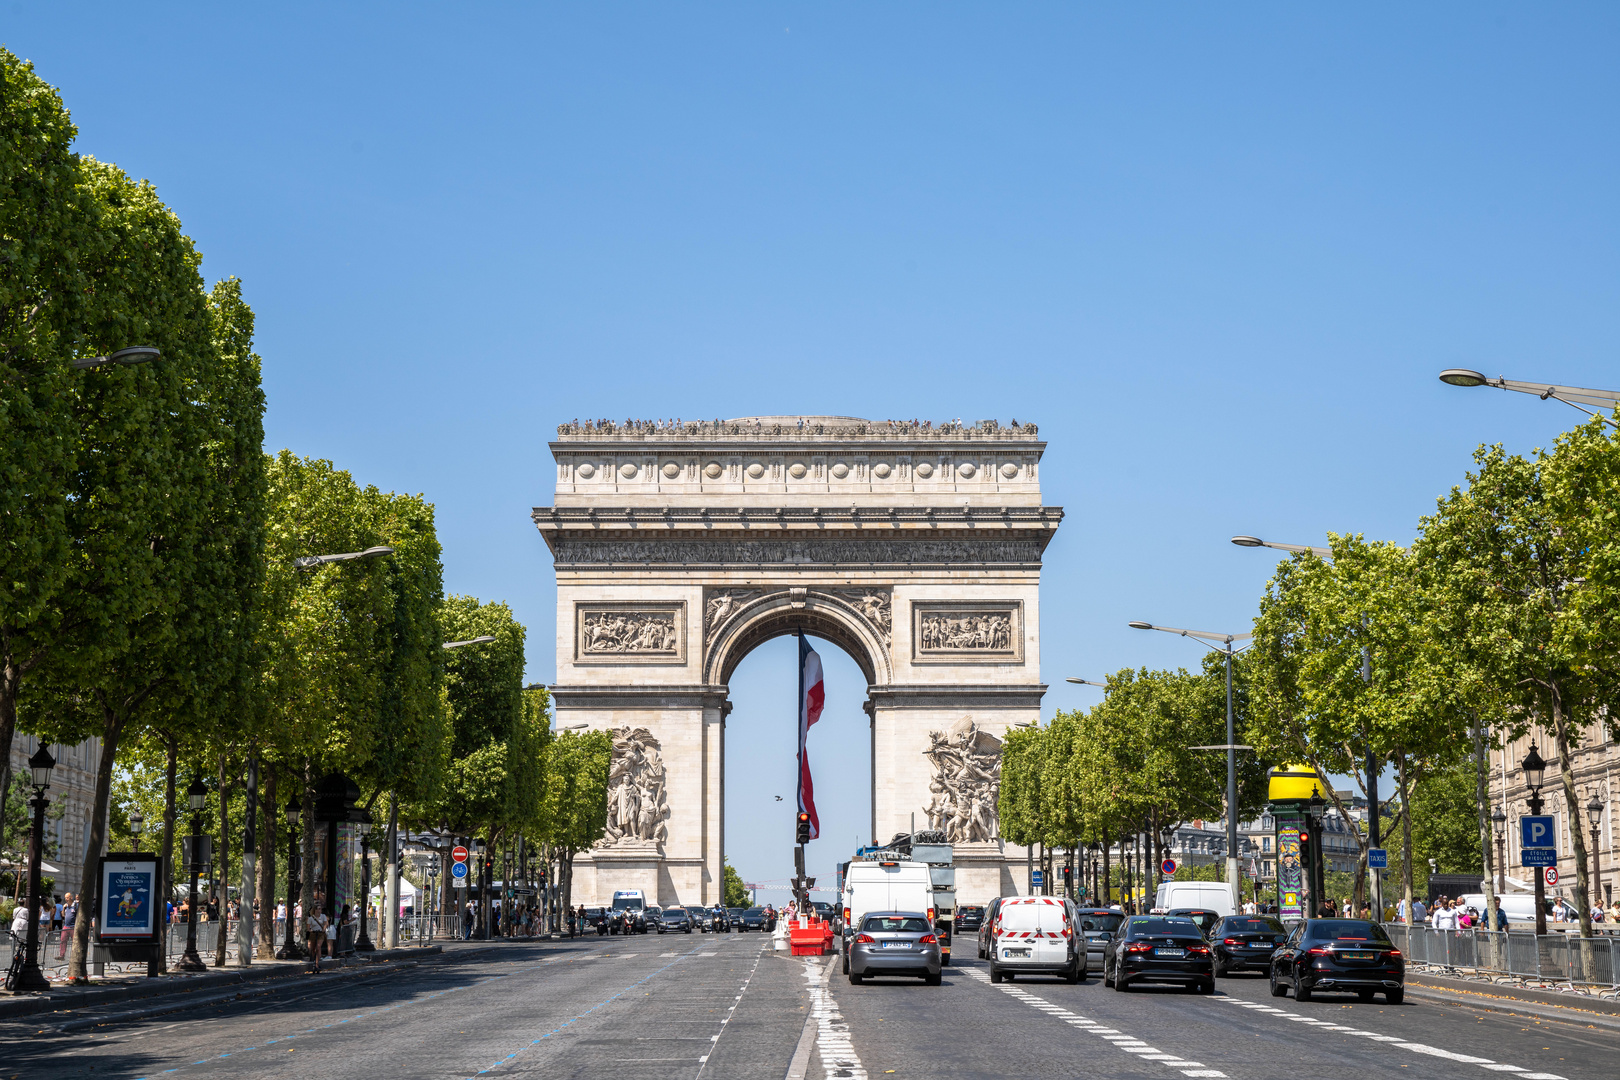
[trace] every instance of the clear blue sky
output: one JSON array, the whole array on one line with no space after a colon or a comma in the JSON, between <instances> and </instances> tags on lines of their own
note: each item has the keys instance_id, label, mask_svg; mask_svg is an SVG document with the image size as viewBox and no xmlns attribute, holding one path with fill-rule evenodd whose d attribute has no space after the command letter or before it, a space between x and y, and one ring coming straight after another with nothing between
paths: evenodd
<instances>
[{"instance_id":1,"label":"clear blue sky","mask_svg":"<svg viewBox=\"0 0 1620 1080\"><path fill-rule=\"evenodd\" d=\"M1227 544L1233 532L1315 543L1330 529L1404 540L1486 441L1526 452L1579 419L1556 402L1438 384L1444 366L1608 388L1620 383L1616 353L1620 9L1611 4L1151 5L782 4L151 6L0 2L0 39L62 89L81 131L79 148L153 180L205 255L207 276L239 275L259 318L272 447L331 458L363 480L435 501L450 590L509 601L530 630L530 677L552 680L553 589L528 509L549 500L548 436L561 419L809 413L1037 421L1048 441L1044 496L1069 514L1046 556L1041 627L1048 710L1091 705L1098 692L1061 681L1136 665L1196 665L1202 651L1184 640L1126 629L1129 618L1218 630L1247 628L1273 560ZM792 792L792 644L778 640L743 663L730 728L729 853L747 878L786 877ZM812 846L812 871L828 878L867 822L864 690L855 665L827 645L829 708L814 749L828 840Z\"/></svg>"}]
</instances>

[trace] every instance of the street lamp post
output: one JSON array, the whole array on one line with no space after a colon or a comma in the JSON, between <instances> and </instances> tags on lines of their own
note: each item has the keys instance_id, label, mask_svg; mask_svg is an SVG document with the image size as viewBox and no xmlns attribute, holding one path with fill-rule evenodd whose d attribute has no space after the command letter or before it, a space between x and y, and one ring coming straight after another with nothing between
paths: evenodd
<instances>
[{"instance_id":1,"label":"street lamp post","mask_svg":"<svg viewBox=\"0 0 1620 1080\"><path fill-rule=\"evenodd\" d=\"M1595 411L1596 407L1612 409L1620 404L1620 392L1510 380L1503 377L1489 378L1479 372L1468 369L1453 368L1442 371L1438 376L1441 381L1457 387L1475 387L1484 386L1536 395L1543 400L1550 398L1564 402L1589 415L1598 417L1610 426L1620 428L1614 420Z\"/></svg>"},{"instance_id":2,"label":"street lamp post","mask_svg":"<svg viewBox=\"0 0 1620 1080\"><path fill-rule=\"evenodd\" d=\"M34 811L28 858L27 925L23 966L8 989L26 992L49 991L50 985L38 966L39 939L40 878L44 836L44 814L49 803L44 794L49 788L50 775L56 763L46 744L41 743L29 760L34 795L29 804Z\"/></svg>"},{"instance_id":3,"label":"street lamp post","mask_svg":"<svg viewBox=\"0 0 1620 1080\"><path fill-rule=\"evenodd\" d=\"M301 862L299 854L298 833L301 811L295 794L289 802L285 812L288 829L288 877L284 944L275 957L281 960L296 960L304 958L295 926L295 910L300 886Z\"/></svg>"},{"instance_id":4,"label":"street lamp post","mask_svg":"<svg viewBox=\"0 0 1620 1080\"><path fill-rule=\"evenodd\" d=\"M1497 850L1497 887L1498 905L1500 905L1500 899L1505 890L1505 826L1507 818L1500 805L1493 809L1491 817L1494 827ZM1494 923L1491 929L1495 929Z\"/></svg>"},{"instance_id":5,"label":"street lamp post","mask_svg":"<svg viewBox=\"0 0 1620 1080\"><path fill-rule=\"evenodd\" d=\"M1546 764L1539 754L1537 746L1533 743L1528 753L1521 763L1526 785L1530 792L1527 802L1531 816L1539 816L1544 808L1540 792L1544 780ZM1545 892L1545 876L1540 868L1532 868L1534 872L1534 885L1536 928L1535 932L1539 936L1547 934L1544 906Z\"/></svg>"},{"instance_id":6,"label":"street lamp post","mask_svg":"<svg viewBox=\"0 0 1620 1080\"><path fill-rule=\"evenodd\" d=\"M1309 868L1311 901L1306 918L1320 918L1325 898L1325 863L1323 849L1322 821L1327 805L1318 787L1313 786L1312 796L1308 804L1308 826L1310 837Z\"/></svg>"},{"instance_id":7,"label":"street lamp post","mask_svg":"<svg viewBox=\"0 0 1620 1080\"><path fill-rule=\"evenodd\" d=\"M1234 634L1222 634L1159 626L1143 621L1133 621L1128 624L1133 629L1158 630L1196 639L1208 649L1224 654L1226 686L1226 743L1222 746L1199 746L1191 749L1221 749L1226 751L1227 763L1226 849L1228 861L1226 880L1233 891L1233 906L1235 911L1241 904L1240 887L1237 883L1236 855L1237 851L1238 807L1236 769L1236 751L1253 747L1235 744L1235 729L1233 703L1232 668L1235 642L1252 638L1252 633ZM1208 645L1208 641L1223 642L1224 648Z\"/></svg>"},{"instance_id":8,"label":"street lamp post","mask_svg":"<svg viewBox=\"0 0 1620 1080\"><path fill-rule=\"evenodd\" d=\"M198 918L198 878L202 857L201 853L202 835L202 811L206 801L207 789L200 776L195 776L187 791L188 803L192 813L189 860L189 898L187 944L180 966L182 971L203 972L208 969L197 951L196 945Z\"/></svg>"},{"instance_id":9,"label":"street lamp post","mask_svg":"<svg viewBox=\"0 0 1620 1080\"><path fill-rule=\"evenodd\" d=\"M131 812L128 819L129 828L133 841L135 851L139 853L141 838L144 827L144 815L137 809Z\"/></svg>"},{"instance_id":10,"label":"street lamp post","mask_svg":"<svg viewBox=\"0 0 1620 1080\"><path fill-rule=\"evenodd\" d=\"M1588 910L1600 903L1602 898L1601 872L1602 873L1599 846L1601 822L1604 806L1594 791L1591 799L1585 807L1588 813L1592 837L1592 850L1591 895L1586 898Z\"/></svg>"}]
</instances>

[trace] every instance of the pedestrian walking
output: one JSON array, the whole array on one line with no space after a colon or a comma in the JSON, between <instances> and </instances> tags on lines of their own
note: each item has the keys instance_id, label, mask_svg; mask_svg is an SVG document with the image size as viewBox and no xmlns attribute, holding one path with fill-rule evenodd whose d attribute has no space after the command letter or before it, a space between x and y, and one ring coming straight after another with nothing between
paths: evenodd
<instances>
[{"instance_id":1,"label":"pedestrian walking","mask_svg":"<svg viewBox=\"0 0 1620 1080\"><path fill-rule=\"evenodd\" d=\"M306 944L311 963L311 973L320 973L320 959L327 940L328 927L327 918L324 911L317 910L315 914L309 916L305 923L305 932Z\"/></svg>"},{"instance_id":2,"label":"pedestrian walking","mask_svg":"<svg viewBox=\"0 0 1620 1080\"><path fill-rule=\"evenodd\" d=\"M64 895L63 914L63 928L60 936L58 954L58 960L66 959L66 952L72 936L78 913L79 905L74 895L70 893Z\"/></svg>"}]
</instances>

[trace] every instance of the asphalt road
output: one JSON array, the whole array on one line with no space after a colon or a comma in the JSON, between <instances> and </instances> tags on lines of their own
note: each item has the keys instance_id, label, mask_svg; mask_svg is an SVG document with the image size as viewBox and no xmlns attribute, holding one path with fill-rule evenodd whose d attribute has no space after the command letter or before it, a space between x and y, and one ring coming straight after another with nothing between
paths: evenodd
<instances>
[{"instance_id":1,"label":"asphalt road","mask_svg":"<svg viewBox=\"0 0 1620 1080\"><path fill-rule=\"evenodd\" d=\"M217 1006L130 1022L110 1022L89 1031L60 1031L62 1017L0 1024L0 1078L279 1078L311 1080L365 1076L387 1080L489 1076L655 1080L782 1080L804 1026L807 998L800 966L770 952L764 935L690 935L592 938L573 943L503 944L477 951L458 946L451 956L398 973L358 980L336 975Z\"/></svg>"},{"instance_id":2,"label":"asphalt road","mask_svg":"<svg viewBox=\"0 0 1620 1080\"><path fill-rule=\"evenodd\" d=\"M835 965L827 985L859 1063L845 1062L848 1075L986 1077L1093 1077L1179 1080L1183 1076L1262 1080L1365 1080L1381 1077L1472 1080L1503 1074L1527 1080L1611 1080L1620 1074L1620 1026L1528 1019L1521 1015L1421 1001L1410 995L1402 1006L1362 1004L1353 996L1321 995L1304 1004L1270 997L1267 981L1256 974L1220 979L1213 998L1170 987L1136 987L1123 994L1104 987L1096 974L1081 986L1034 978L993 985L984 965L970 954L949 967L943 987L927 987L918 980L891 979L852 987Z\"/></svg>"},{"instance_id":3,"label":"asphalt road","mask_svg":"<svg viewBox=\"0 0 1620 1080\"><path fill-rule=\"evenodd\" d=\"M992 986L982 962L959 958L938 988L899 978L851 986L830 958L796 959L769 951L767 937L757 935L641 937L455 948L447 958L368 977L333 975L217 1004L141 1019L98 1014L99 1026L75 1030L85 1018L46 1017L0 1023L0 1078L285 1078L289 1080L511 1077L713 1080L784 1080L793 1068L807 1018L817 1047L797 1062L808 1078L959 1077L1087 1077L1177 1080L1183 1076L1262 1080L1390 1077L1479 1078L1495 1073L1531 1080L1610 1080L1620 1073L1620 1025L1590 1025L1409 999L1399 1008L1328 996L1303 1004L1271 997L1259 977L1223 979L1213 999L1169 988L1105 989L1095 977L1078 987L1039 978Z\"/></svg>"}]
</instances>

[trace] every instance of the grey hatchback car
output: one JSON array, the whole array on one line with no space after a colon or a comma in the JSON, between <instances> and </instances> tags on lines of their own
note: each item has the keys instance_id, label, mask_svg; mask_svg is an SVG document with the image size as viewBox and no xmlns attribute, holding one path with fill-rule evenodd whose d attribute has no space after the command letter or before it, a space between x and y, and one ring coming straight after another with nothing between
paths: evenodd
<instances>
[{"instance_id":1,"label":"grey hatchback car","mask_svg":"<svg viewBox=\"0 0 1620 1080\"><path fill-rule=\"evenodd\" d=\"M928 985L941 985L942 955L938 937L925 914L918 912L879 912L866 915L859 928L848 941L844 967L850 983L858 985L866 978L881 975L899 975L923 978Z\"/></svg>"}]
</instances>

